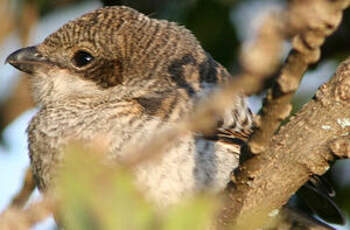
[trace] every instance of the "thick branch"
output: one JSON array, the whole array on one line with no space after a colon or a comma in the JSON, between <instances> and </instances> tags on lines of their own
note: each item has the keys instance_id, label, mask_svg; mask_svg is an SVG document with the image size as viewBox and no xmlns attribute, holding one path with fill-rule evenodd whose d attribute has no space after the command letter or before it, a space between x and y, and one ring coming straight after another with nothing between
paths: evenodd
<instances>
[{"instance_id":1,"label":"thick branch","mask_svg":"<svg viewBox=\"0 0 350 230\"><path fill-rule=\"evenodd\" d=\"M279 209L309 178L313 174L323 175L329 168L329 161L339 158L349 157L350 129L350 58L338 68L334 77L317 91L315 98L306 105L288 124L281 128L279 132L268 144L265 152L247 161L239 167L236 177L236 184L228 187L227 207L223 210L220 221L224 223L234 222L241 227L247 219L264 216L272 210Z\"/></svg>"}]
</instances>

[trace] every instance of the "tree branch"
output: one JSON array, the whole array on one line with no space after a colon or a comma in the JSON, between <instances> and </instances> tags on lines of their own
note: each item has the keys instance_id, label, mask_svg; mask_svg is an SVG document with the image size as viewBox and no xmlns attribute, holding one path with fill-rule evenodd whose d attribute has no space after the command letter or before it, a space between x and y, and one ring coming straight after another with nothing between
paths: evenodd
<instances>
[{"instance_id":1,"label":"tree branch","mask_svg":"<svg viewBox=\"0 0 350 230\"><path fill-rule=\"evenodd\" d=\"M23 208L23 207L27 202L29 200L30 196L34 190L36 186L35 182L33 177L31 167L27 168L25 176L21 190L18 192L12 200L10 207Z\"/></svg>"},{"instance_id":2,"label":"tree branch","mask_svg":"<svg viewBox=\"0 0 350 230\"><path fill-rule=\"evenodd\" d=\"M266 145L272 137L282 121L287 118L292 110L292 106L290 103L295 93L299 86L301 80L309 65L318 61L320 57L320 48L326 37L333 33L338 27L341 21L343 11L349 4L349 0L328 1L330 0L310 0L306 1L294 0L290 0L288 8L289 20L290 27L298 29L299 33L294 37L292 42L293 48L288 57L274 85L267 93L262 110L261 118L257 122L257 128L251 137L248 144L251 153L256 154L263 152Z\"/></svg>"},{"instance_id":3,"label":"tree branch","mask_svg":"<svg viewBox=\"0 0 350 230\"><path fill-rule=\"evenodd\" d=\"M52 198L46 197L44 196L43 200L33 203L27 208L23 210L15 207L10 208L3 212L0 216L0 229L5 230L14 230L12 229L20 230L24 230L28 229L43 220L49 217L53 213L56 208L56 201Z\"/></svg>"},{"instance_id":4,"label":"tree branch","mask_svg":"<svg viewBox=\"0 0 350 230\"><path fill-rule=\"evenodd\" d=\"M261 223L255 222L257 226L268 220L264 216L274 210L278 209L287 202L292 195L307 181L312 174L323 175L329 168L329 162L338 158L349 158L350 139L350 58L338 67L334 77L327 83L320 87L315 96L306 106L292 118L289 123L280 129L279 133L269 141L265 152L252 158L241 165L237 171L235 179L236 183L229 186L226 198L227 205L223 210L219 219L219 224L235 223L238 229L247 229L244 224L251 219L261 219Z\"/></svg>"}]
</instances>

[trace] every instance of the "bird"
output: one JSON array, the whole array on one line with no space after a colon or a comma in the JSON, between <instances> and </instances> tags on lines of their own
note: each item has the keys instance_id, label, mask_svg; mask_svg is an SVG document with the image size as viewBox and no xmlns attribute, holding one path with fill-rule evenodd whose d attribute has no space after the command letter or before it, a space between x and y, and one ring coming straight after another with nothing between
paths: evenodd
<instances>
[{"instance_id":1,"label":"bird","mask_svg":"<svg viewBox=\"0 0 350 230\"><path fill-rule=\"evenodd\" d=\"M29 154L34 178L39 189L44 192L52 187L64 157L64 147L72 140L80 140L87 144L103 135L107 143L106 159L121 161L132 146L145 144L157 132L171 128L191 113L214 92L232 78L229 72L206 52L191 31L173 22L151 18L131 8L124 6L112 6L97 9L69 22L50 35L41 44L20 49L9 55L6 61L18 69L29 74L33 98L39 110L32 119L28 127ZM134 171L135 179L147 198L160 208L169 206L201 192L217 193L224 190L231 177L232 173L238 166L248 139L254 128L254 115L249 108L244 95L239 93L227 105L223 115L212 117L217 122L211 134L192 132L182 136L175 141L158 160L138 165ZM334 220L339 221L343 220L338 214L339 209L335 208Z\"/></svg>"},{"instance_id":2,"label":"bird","mask_svg":"<svg viewBox=\"0 0 350 230\"><path fill-rule=\"evenodd\" d=\"M29 73L33 98L39 110L28 126L29 153L34 177L39 189L44 192L52 186L57 170L63 159L63 148L72 139L78 139L87 143L103 135L108 140L106 157L110 159L123 159L123 153L130 147L147 141L156 131L165 130L178 122L193 111L200 102L232 77L227 70L204 51L197 39L189 30L170 21L153 19L125 6L100 8L69 22L48 37L39 45L20 49L9 56L6 61L21 71ZM253 122L253 116L248 107L243 96L237 96L227 108L223 117L214 117L217 121L216 131L209 136L201 133L191 133L178 139L162 158L151 164L139 165L135 170L135 177L145 192L145 196L160 207L165 207L201 191L216 192L223 190L229 181L232 170L238 166L240 149L250 134Z\"/></svg>"}]
</instances>

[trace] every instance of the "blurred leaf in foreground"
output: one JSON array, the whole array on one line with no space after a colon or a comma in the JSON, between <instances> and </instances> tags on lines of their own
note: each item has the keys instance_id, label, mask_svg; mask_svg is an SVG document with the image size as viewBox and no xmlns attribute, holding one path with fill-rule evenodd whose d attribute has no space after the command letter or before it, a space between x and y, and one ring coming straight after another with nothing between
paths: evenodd
<instances>
[{"instance_id":1,"label":"blurred leaf in foreground","mask_svg":"<svg viewBox=\"0 0 350 230\"><path fill-rule=\"evenodd\" d=\"M64 166L59 172L59 178L57 182L57 191L60 198L60 218L63 222L65 229L84 230L104 229L109 230L123 229L133 230L162 229L167 230L186 229L197 230L206 229L211 223L212 217L217 206L213 197L201 195L177 205L165 210L161 213L155 209L146 201L136 187L131 173L124 168L118 166L114 163L105 165L106 161L98 151L87 150L76 145L70 145L65 152Z\"/></svg>"},{"instance_id":2,"label":"blurred leaf in foreground","mask_svg":"<svg viewBox=\"0 0 350 230\"><path fill-rule=\"evenodd\" d=\"M216 206L215 201L211 198L207 196L198 196L191 200L189 200L174 207L169 211L168 215L165 219L163 230L177 230L184 229L199 230L208 229L208 226L211 226L211 220L213 220L214 211Z\"/></svg>"},{"instance_id":3,"label":"blurred leaf in foreground","mask_svg":"<svg viewBox=\"0 0 350 230\"><path fill-rule=\"evenodd\" d=\"M69 147L65 153L65 162L60 174L60 178L58 181L58 192L62 201L61 214L66 229L72 229L76 230L81 229L131 229L154 229L154 213L150 205L145 202L135 188L130 173L118 167L108 167L102 163L101 155L74 145Z\"/></svg>"}]
</instances>

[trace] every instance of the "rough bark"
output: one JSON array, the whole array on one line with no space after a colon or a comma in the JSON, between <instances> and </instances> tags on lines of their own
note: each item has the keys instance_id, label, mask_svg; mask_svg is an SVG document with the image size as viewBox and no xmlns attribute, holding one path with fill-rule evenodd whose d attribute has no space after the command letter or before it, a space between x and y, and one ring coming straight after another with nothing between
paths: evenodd
<instances>
[{"instance_id":1,"label":"rough bark","mask_svg":"<svg viewBox=\"0 0 350 230\"><path fill-rule=\"evenodd\" d=\"M312 174L323 175L329 168L329 162L339 158L349 158L350 152L350 58L340 65L332 80L321 86L314 98L297 113L268 143L265 152L247 161L239 167L235 179L236 183L228 187L227 200L227 206L221 214L221 223L229 223L233 221L237 226L242 226L249 218L262 217L272 211L280 208L309 178Z\"/></svg>"},{"instance_id":2,"label":"rough bark","mask_svg":"<svg viewBox=\"0 0 350 230\"><path fill-rule=\"evenodd\" d=\"M256 154L263 152L268 142L272 137L282 121L287 118L292 110L291 101L296 91L299 87L300 82L309 65L318 61L320 57L320 47L324 42L326 37L332 34L338 27L341 21L344 9L349 6L349 0L343 0L334 1L324 0L310 0L306 1L294 0L290 0L287 13L289 20L285 25L292 28L291 32L295 32L292 42L293 48L279 74L272 88L268 90L261 113L261 117L257 123L257 128L251 137L248 144L251 153Z\"/></svg>"}]
</instances>

